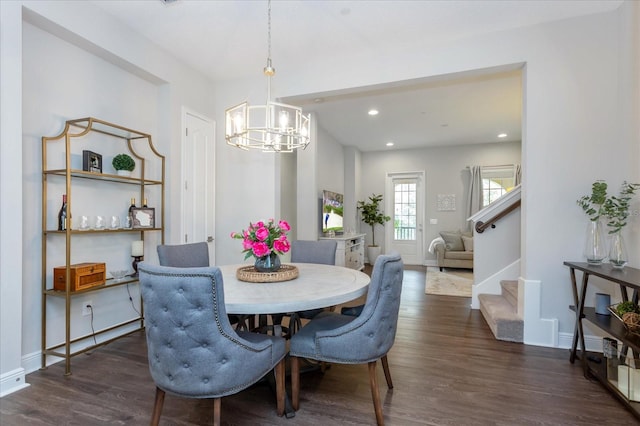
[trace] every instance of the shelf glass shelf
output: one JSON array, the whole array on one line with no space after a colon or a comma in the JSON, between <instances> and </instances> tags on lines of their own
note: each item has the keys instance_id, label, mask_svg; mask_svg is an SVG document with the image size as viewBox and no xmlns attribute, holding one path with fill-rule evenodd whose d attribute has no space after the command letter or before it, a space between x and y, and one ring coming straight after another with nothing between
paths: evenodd
<instances>
[{"instance_id":1,"label":"shelf glass shelf","mask_svg":"<svg viewBox=\"0 0 640 426\"><path fill-rule=\"evenodd\" d=\"M138 282L138 278L128 277L119 280L111 279L107 279L105 284L99 286L91 287L86 289L70 292L72 296L89 293L95 291L105 290L105 289L118 287L123 285L130 284ZM66 297L66 291L61 291L50 289L44 292L49 296L62 297Z\"/></svg>"}]
</instances>

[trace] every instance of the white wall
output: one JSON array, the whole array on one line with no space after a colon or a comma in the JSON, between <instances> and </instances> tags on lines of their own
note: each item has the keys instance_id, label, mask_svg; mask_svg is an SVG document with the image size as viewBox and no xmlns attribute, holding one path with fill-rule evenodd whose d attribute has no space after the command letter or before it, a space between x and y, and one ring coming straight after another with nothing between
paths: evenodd
<instances>
[{"instance_id":1,"label":"white wall","mask_svg":"<svg viewBox=\"0 0 640 426\"><path fill-rule=\"evenodd\" d=\"M345 231L352 230L355 232L360 232L361 221L359 219L357 207L357 201L365 198L361 193L361 183L362 169L361 152L352 147L344 147L345 169L345 181L344 204L344 227ZM361 225L368 227L365 223Z\"/></svg>"},{"instance_id":2,"label":"white wall","mask_svg":"<svg viewBox=\"0 0 640 426\"><path fill-rule=\"evenodd\" d=\"M20 374L40 367L40 256L33 254L40 252L40 137L59 134L65 119L94 116L152 134L156 148L167 157L167 236L177 239L179 232L179 182L171 177L180 175L180 113L182 105L213 116L210 98L214 88L204 77L184 67L129 29L118 24L86 2L17 2L2 2L1 24L2 30L2 57L0 63L2 79L2 139L1 143L2 171L2 206L13 205L13 209L2 209L2 254L0 261L2 276L2 343L0 351L2 391L16 387ZM96 305L95 327L132 315L128 297L112 290L91 295ZM124 208L125 200L113 196L113 212L99 212L109 216ZM106 260L112 263L131 261L126 252L130 248ZM54 340L58 338L62 326L58 322L50 326ZM95 253L106 259L111 255L99 244ZM146 257L155 258L155 249L146 246ZM22 176L22 185L15 185L16 176ZM86 204L80 207L89 212L92 206ZM50 195L59 203L60 193ZM85 319L80 326L82 332L87 327ZM12 241L10 251L4 244Z\"/></svg>"},{"instance_id":3,"label":"white wall","mask_svg":"<svg viewBox=\"0 0 640 426\"><path fill-rule=\"evenodd\" d=\"M318 178L317 189L317 197L319 204L322 197L322 190L328 190L345 195L345 164L344 147L337 141L322 127L322 123L318 123L318 135L316 144L318 148L317 155ZM323 215L321 213L317 226L318 232L318 236L321 236L322 230L321 223ZM345 230L347 229L344 225L344 216L343 218L343 226ZM317 209L321 209L320 204Z\"/></svg>"},{"instance_id":4,"label":"white wall","mask_svg":"<svg viewBox=\"0 0 640 426\"><path fill-rule=\"evenodd\" d=\"M317 158L318 170L318 195L320 199L322 195L321 190L328 190L344 194L345 182L345 166L343 146L337 141L322 127L322 123L318 123L318 137L316 142L318 146L318 154Z\"/></svg>"},{"instance_id":5,"label":"white wall","mask_svg":"<svg viewBox=\"0 0 640 426\"><path fill-rule=\"evenodd\" d=\"M62 131L66 119L91 116L154 135L158 133L159 104L159 87L26 22L23 28L23 97L24 101L23 122L23 193L36 195L41 193L41 136L56 136ZM41 299L40 258L28 254L41 252L41 196L29 196L23 198L23 239L26 249L23 255L23 300L24 318L23 347L26 353L36 352L40 346L40 329L39 316ZM127 288L122 287L100 294L94 293L73 299L72 308L73 333L77 336L91 333L91 321L80 316L81 304L90 300L94 308L94 329L99 330L135 317L136 313L130 305ZM135 188L114 193L113 186L75 181L70 213L76 226L81 215L125 216L131 197L139 197ZM72 263L89 262L105 262L107 271L117 269L131 269L130 245L134 235L122 235L108 237L74 238L72 246ZM100 137L95 145L85 146L81 140L72 145L72 166L81 170L82 148L102 154L104 173L112 172L111 160L115 154L126 150L124 142ZM64 320L62 299L48 299L48 344L64 342ZM61 204L61 194L66 193L63 179L48 178L47 195L48 217L54 219ZM52 267L65 265L64 239L50 237L48 241L47 278L52 283ZM56 143L49 143L47 148L48 168L64 168L64 139ZM155 259L154 246L161 241L153 233L148 234L146 260ZM137 286L132 286L132 297L137 297ZM150 201L160 202L159 198Z\"/></svg>"},{"instance_id":6,"label":"white wall","mask_svg":"<svg viewBox=\"0 0 640 426\"><path fill-rule=\"evenodd\" d=\"M520 249L521 243L520 238L521 220L520 209L517 209L498 221L494 230L490 228L486 230L481 234L475 233L474 242L474 268L473 272L474 283L480 283L514 262L520 258ZM516 279L519 277L515 276L508 279Z\"/></svg>"},{"instance_id":7,"label":"white wall","mask_svg":"<svg viewBox=\"0 0 640 426\"><path fill-rule=\"evenodd\" d=\"M0 211L0 390L0 396L25 386L25 370L22 364L22 269L22 187L16 182L22 174L22 150L20 141L22 136L22 65L22 40L21 7L18 2L0 2L0 85L2 89L0 99L0 203L2 207Z\"/></svg>"},{"instance_id":8,"label":"white wall","mask_svg":"<svg viewBox=\"0 0 640 426\"><path fill-rule=\"evenodd\" d=\"M525 281L541 281L542 300L539 312L540 318L558 318L560 332L572 334L575 317L568 307L572 302L567 268L561 264L565 259L581 259L585 217L574 202L596 178L614 182L638 177L638 162L628 158L638 152L637 118L632 118L622 101L637 86L638 72L620 81L620 67L627 64L621 57L637 58L637 41L630 41L633 35L622 23L621 12L634 15L633 25L637 27L637 2L625 2L622 10L560 21L480 36L435 46L425 45L419 52L406 50L401 46L386 58L384 67L379 67L379 59L374 53L360 52L352 57L337 58L344 73L332 72L328 63L305 61L304 68L287 70L288 89L293 93L313 93L512 64L525 64L524 85L523 160L522 277ZM550 346L556 340L555 329L540 324L541 330L525 330L525 342ZM634 224L629 227L629 238L640 239L636 224L639 216L633 216ZM373 188L382 187L380 182L369 182L363 178L363 184ZM631 266L639 266L637 243ZM366 195L370 191L364 186L361 191ZM363 156L363 165L369 162Z\"/></svg>"},{"instance_id":9,"label":"white wall","mask_svg":"<svg viewBox=\"0 0 640 426\"><path fill-rule=\"evenodd\" d=\"M479 165L484 166L521 163L521 144L516 142L447 147L438 147L416 150L381 151L362 154L361 190L363 194L361 199L365 199L373 193L384 194L386 173L425 170L425 218L423 247L428 248L431 241L438 236L440 231L466 230L470 225L466 220L468 216L465 210L468 187L469 172L467 166ZM456 198L456 211L437 211L437 194L454 194ZM367 233L367 241L370 241L370 228L362 223L361 229ZM425 259L434 260L436 256L425 249ZM437 219L438 225L431 225L428 219ZM384 247L384 239L378 241Z\"/></svg>"}]
</instances>

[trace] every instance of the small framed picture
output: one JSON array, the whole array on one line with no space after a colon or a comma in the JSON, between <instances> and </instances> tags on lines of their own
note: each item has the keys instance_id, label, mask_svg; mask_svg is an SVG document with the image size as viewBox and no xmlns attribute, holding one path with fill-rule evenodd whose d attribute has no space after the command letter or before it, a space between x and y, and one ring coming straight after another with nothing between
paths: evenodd
<instances>
[{"instance_id":1,"label":"small framed picture","mask_svg":"<svg viewBox=\"0 0 640 426\"><path fill-rule=\"evenodd\" d=\"M83 150L83 171L87 171L97 173L102 173L102 155L97 153L92 152L87 150Z\"/></svg>"},{"instance_id":2,"label":"small framed picture","mask_svg":"<svg viewBox=\"0 0 640 426\"><path fill-rule=\"evenodd\" d=\"M145 207L141 208L132 208L131 213L132 213L133 229L148 228L155 228L155 208L150 208Z\"/></svg>"}]
</instances>

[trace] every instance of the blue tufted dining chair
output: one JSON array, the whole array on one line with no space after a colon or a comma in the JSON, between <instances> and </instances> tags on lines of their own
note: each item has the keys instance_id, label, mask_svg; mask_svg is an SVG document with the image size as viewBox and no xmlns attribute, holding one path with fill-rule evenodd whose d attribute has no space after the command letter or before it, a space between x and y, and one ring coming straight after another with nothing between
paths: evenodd
<instances>
[{"instance_id":1,"label":"blue tufted dining chair","mask_svg":"<svg viewBox=\"0 0 640 426\"><path fill-rule=\"evenodd\" d=\"M185 268L186 267L205 267L210 265L208 246L207 242L192 243L175 245L157 245L157 251L160 265L165 266ZM236 328L247 330L254 328L254 316L246 315L236 315L232 314L228 316L231 324L236 324Z\"/></svg>"},{"instance_id":2,"label":"blue tufted dining chair","mask_svg":"<svg viewBox=\"0 0 640 426\"><path fill-rule=\"evenodd\" d=\"M292 404L295 411L299 408L299 392L300 358L343 364L357 364L368 363L371 391L378 426L384 424L381 401L377 382L376 369L377 360L381 360L388 388L393 389L387 358L387 354L394 343L397 326L403 275L403 264L399 253L379 256L374 266L365 304L359 316L342 315L335 312L322 312L291 337L290 343L292 394Z\"/></svg>"},{"instance_id":3,"label":"blue tufted dining chair","mask_svg":"<svg viewBox=\"0 0 640 426\"><path fill-rule=\"evenodd\" d=\"M209 257L208 244L205 242L197 242L199 243L194 243L175 245L158 245L157 249L160 265L176 267L202 267L209 266Z\"/></svg>"},{"instance_id":4,"label":"blue tufted dining chair","mask_svg":"<svg viewBox=\"0 0 640 426\"><path fill-rule=\"evenodd\" d=\"M291 242L291 262L296 263L311 263L318 264L335 265L335 255L337 247L337 242L330 240L295 240ZM324 309L321 308L285 314L276 314L272 315L273 324L280 325L283 317L290 316L289 325L289 332L288 336L293 335L301 326L301 318L306 319L310 319L321 313Z\"/></svg>"},{"instance_id":5,"label":"blue tufted dining chair","mask_svg":"<svg viewBox=\"0 0 640 426\"><path fill-rule=\"evenodd\" d=\"M225 308L222 273L218 267L178 268L152 265L142 261L139 265L139 276L145 316L149 367L151 375L156 385L156 395L151 424L158 425L166 392L188 398L214 398L214 424L220 424L221 398L237 393L255 383L271 371L275 370L277 413L280 417L284 414L285 394L285 359L286 351L285 338L235 330L231 326Z\"/></svg>"}]
</instances>

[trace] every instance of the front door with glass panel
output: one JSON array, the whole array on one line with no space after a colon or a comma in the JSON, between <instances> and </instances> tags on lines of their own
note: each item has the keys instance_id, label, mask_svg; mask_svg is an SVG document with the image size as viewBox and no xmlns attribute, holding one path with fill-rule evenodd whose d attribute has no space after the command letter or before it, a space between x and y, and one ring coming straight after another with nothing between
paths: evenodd
<instances>
[{"instance_id":1,"label":"front door with glass panel","mask_svg":"<svg viewBox=\"0 0 640 426\"><path fill-rule=\"evenodd\" d=\"M386 210L392 219L385 229L385 243L388 248L387 252L396 250L400 253L404 263L410 265L423 265L423 225L424 197L423 190L424 172L413 172L409 173L387 173L386 198Z\"/></svg>"}]
</instances>

